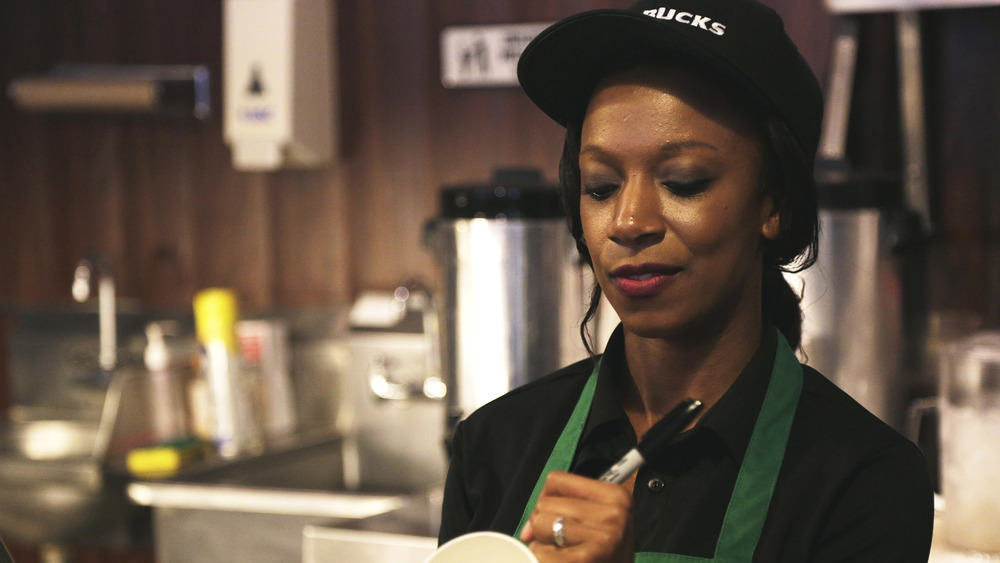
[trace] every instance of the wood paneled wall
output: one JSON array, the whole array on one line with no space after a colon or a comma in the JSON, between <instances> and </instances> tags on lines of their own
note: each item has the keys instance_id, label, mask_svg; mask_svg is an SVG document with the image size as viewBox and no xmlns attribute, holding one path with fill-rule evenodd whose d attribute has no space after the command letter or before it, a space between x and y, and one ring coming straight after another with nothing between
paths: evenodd
<instances>
[{"instance_id":1,"label":"wood paneled wall","mask_svg":"<svg viewBox=\"0 0 1000 563\"><path fill-rule=\"evenodd\" d=\"M9 0L0 3L0 83L65 62L205 64L212 70L215 115L206 122L134 117L25 115L0 98L0 336L9 330L10 314L21 306L70 306L70 280L76 260L90 253L103 253L116 264L120 297L147 308L186 309L196 289L216 284L236 288L246 309L303 308L348 301L363 288L389 288L414 275L436 285L436 266L421 245L422 224L437 213L437 191L442 185L486 179L493 168L504 165L535 166L554 180L562 135L516 88L445 90L439 82L438 36L445 25L551 21L579 10L626 5L628 0L336 0L341 148L337 164L321 170L248 173L234 171L222 135L220 107L222 1L218 0ZM933 201L937 228L931 244L930 305L983 311L992 322L1000 320L1000 160L1000 7L925 13ZM865 16L874 31L859 86L852 155L881 165L898 166L893 41L885 16ZM765 0L785 16L789 31L824 83L833 21L819 0ZM0 409L6 405L4 367L0 367Z\"/></svg>"},{"instance_id":2,"label":"wood paneled wall","mask_svg":"<svg viewBox=\"0 0 1000 563\"><path fill-rule=\"evenodd\" d=\"M109 256L117 267L120 295L146 307L183 308L198 288L215 284L236 287L246 308L313 306L351 299L360 288L388 288L414 275L435 283L433 258L420 245L423 222L436 214L436 192L442 185L486 179L494 167L505 165L536 166L554 179L562 134L515 88L445 90L439 83L438 36L445 25L554 20L577 10L621 5L614 1L576 0L473 2L454 0L337 2L341 152L337 164L321 170L247 173L233 171L222 136L218 90L221 74L221 1L16 0L0 6L0 80L43 71L60 62L208 64L214 81L215 115L206 122L137 117L24 115L0 100L0 198L0 250L6 275L0 276L0 302L12 306L70 304L68 284L76 259L95 252ZM829 16L807 2L775 1L798 26L792 28L808 56L822 74L829 35Z\"/></svg>"},{"instance_id":3,"label":"wood paneled wall","mask_svg":"<svg viewBox=\"0 0 1000 563\"><path fill-rule=\"evenodd\" d=\"M935 227L929 253L930 306L978 312L991 327L1000 327L1000 7L927 13L924 18L926 49L926 89L929 107L931 194Z\"/></svg>"}]
</instances>

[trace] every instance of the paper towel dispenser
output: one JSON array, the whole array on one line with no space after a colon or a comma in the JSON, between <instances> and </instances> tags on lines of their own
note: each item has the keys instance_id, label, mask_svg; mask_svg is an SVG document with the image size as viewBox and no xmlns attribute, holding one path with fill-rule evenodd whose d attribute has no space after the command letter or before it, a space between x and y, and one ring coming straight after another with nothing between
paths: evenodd
<instances>
[{"instance_id":1,"label":"paper towel dispenser","mask_svg":"<svg viewBox=\"0 0 1000 563\"><path fill-rule=\"evenodd\" d=\"M266 171L287 168L316 168L330 163L335 153L335 131L337 123L333 63L335 11L332 0L225 0L224 9L223 105L225 138L232 151L234 169Z\"/></svg>"},{"instance_id":2,"label":"paper towel dispenser","mask_svg":"<svg viewBox=\"0 0 1000 563\"><path fill-rule=\"evenodd\" d=\"M23 111L32 113L154 115L193 117L204 120L210 117L209 70L204 65L133 65L111 64L62 64L54 67L44 74L17 77L8 84L7 93L13 104Z\"/></svg>"}]
</instances>

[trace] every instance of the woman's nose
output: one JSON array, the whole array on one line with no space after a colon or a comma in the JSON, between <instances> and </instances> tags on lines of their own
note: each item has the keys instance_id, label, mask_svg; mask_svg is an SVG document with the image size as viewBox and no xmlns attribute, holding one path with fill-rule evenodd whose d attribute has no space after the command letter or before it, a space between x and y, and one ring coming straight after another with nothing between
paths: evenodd
<instances>
[{"instance_id":1,"label":"woman's nose","mask_svg":"<svg viewBox=\"0 0 1000 563\"><path fill-rule=\"evenodd\" d=\"M648 182L630 182L621 188L615 210L615 215L610 226L610 238L621 244L651 244L659 241L663 236L665 229L660 207L660 203L655 185Z\"/></svg>"}]
</instances>

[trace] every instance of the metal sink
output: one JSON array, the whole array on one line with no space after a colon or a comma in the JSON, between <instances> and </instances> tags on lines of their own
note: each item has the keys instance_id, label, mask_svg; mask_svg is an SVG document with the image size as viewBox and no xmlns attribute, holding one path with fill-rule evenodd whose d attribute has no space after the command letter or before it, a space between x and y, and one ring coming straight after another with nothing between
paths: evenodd
<instances>
[{"instance_id":1,"label":"metal sink","mask_svg":"<svg viewBox=\"0 0 1000 563\"><path fill-rule=\"evenodd\" d=\"M345 467L345 451L351 448L339 435L319 434L311 436L296 436L257 454L234 459L216 459L193 467L169 479L137 481L128 485L128 495L137 504L163 508L202 509L347 518L364 518L400 507L400 499L414 492L415 488L379 486L352 478L348 459Z\"/></svg>"},{"instance_id":2,"label":"metal sink","mask_svg":"<svg viewBox=\"0 0 1000 563\"><path fill-rule=\"evenodd\" d=\"M381 355L403 365L424 365L426 341L419 335L410 335L416 343L402 337L369 336L363 345L352 339L349 353L343 355L343 343L323 341L296 350L300 376L307 375L311 381L323 381L318 375L330 372L338 374L336 388L312 385L303 388L303 397L336 397L336 424L317 429L318 434L300 435L284 445L271 444L266 453L229 461L218 461L190 469L170 479L132 483L127 490L132 501L152 507L157 563L191 563L301 561L303 556L303 531L307 526L336 527L362 526L410 507L440 488L445 477L446 455L441 439L446 408L443 401L404 402L373 399L367 376L371 355Z\"/></svg>"},{"instance_id":3,"label":"metal sink","mask_svg":"<svg viewBox=\"0 0 1000 563\"><path fill-rule=\"evenodd\" d=\"M438 486L438 482L418 483L401 480L394 486L374 477L385 472L405 475L407 467L357 468L352 462L358 455L356 442L337 436L298 436L287 444L273 447L264 453L233 460L217 460L168 479L130 483L127 489L129 497L138 504L152 507L157 561L161 563L238 561L300 561L302 557L302 531L306 526L337 522L361 521L398 510Z\"/></svg>"},{"instance_id":4,"label":"metal sink","mask_svg":"<svg viewBox=\"0 0 1000 563\"><path fill-rule=\"evenodd\" d=\"M349 561L353 563L423 563L437 547L437 537L440 524L441 507L443 491L438 490L421 497L415 497L402 507L393 511L363 519L353 520L335 520L319 525L309 525L303 531L303 563L320 563L334 561Z\"/></svg>"},{"instance_id":5,"label":"metal sink","mask_svg":"<svg viewBox=\"0 0 1000 563\"><path fill-rule=\"evenodd\" d=\"M0 535L32 543L63 543L110 534L125 519L124 515L133 510L125 496L122 481L106 472L102 466L102 459L95 455L94 448L98 441L98 424L76 421L54 420L38 420L0 425Z\"/></svg>"},{"instance_id":6,"label":"metal sink","mask_svg":"<svg viewBox=\"0 0 1000 563\"><path fill-rule=\"evenodd\" d=\"M10 406L5 419L0 422L0 536L28 544L72 544L84 542L123 546L134 541L148 541L149 509L134 506L125 494L124 454L134 433L144 430L135 420L148 411L143 402L124 409L130 415L119 420L119 405L127 403L131 394L145 392L133 382L146 380L136 368L136 337L152 316L131 311L120 311L117 318L120 366L112 371L99 369L99 321L97 311L83 310L19 310L9 339Z\"/></svg>"}]
</instances>

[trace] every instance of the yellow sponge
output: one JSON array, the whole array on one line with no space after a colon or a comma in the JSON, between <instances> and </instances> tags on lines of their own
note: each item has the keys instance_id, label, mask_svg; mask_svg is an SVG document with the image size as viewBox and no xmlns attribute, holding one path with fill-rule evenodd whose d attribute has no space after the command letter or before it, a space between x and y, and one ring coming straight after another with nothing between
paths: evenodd
<instances>
[{"instance_id":1,"label":"yellow sponge","mask_svg":"<svg viewBox=\"0 0 1000 563\"><path fill-rule=\"evenodd\" d=\"M207 443L194 437L180 439L144 447L136 448L130 451L126 458L126 464L129 471L133 476L144 478L162 478L174 475L185 466L202 458L206 451Z\"/></svg>"}]
</instances>

